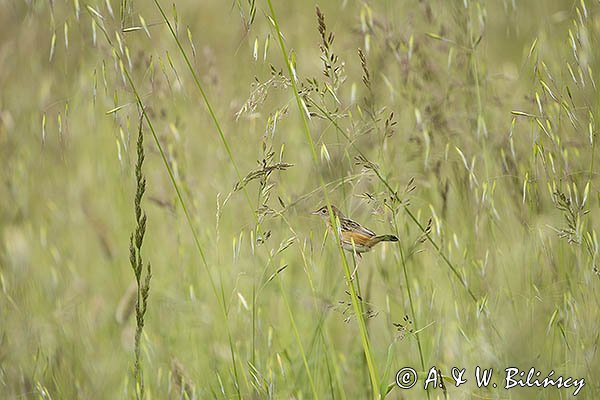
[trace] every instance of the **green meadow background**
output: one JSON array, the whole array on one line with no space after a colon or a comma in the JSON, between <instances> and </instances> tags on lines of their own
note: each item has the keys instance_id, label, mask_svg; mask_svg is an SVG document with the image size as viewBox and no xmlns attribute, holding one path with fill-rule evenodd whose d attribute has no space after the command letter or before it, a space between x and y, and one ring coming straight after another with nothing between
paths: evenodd
<instances>
[{"instance_id":1,"label":"green meadow background","mask_svg":"<svg viewBox=\"0 0 600 400\"><path fill-rule=\"evenodd\" d=\"M0 1L0 395L3 399L268 399L564 399L573 397L574 388L503 388L504 368L513 367L586 380L578 398L600 398L600 267L598 238L600 106L600 4L597 0L399 1L225 1ZM382 243L359 259L341 250L323 220L309 213L329 202L374 231L398 235L398 243ZM147 180L141 207L146 214L140 283L144 286L148 261L152 267L146 313L136 318L137 283L130 262L130 236L138 225L134 210L136 161L142 147L146 155L141 168ZM418 370L418 385L405 391L394 385L395 373L405 366ZM477 388L473 375L475 366L494 369L495 388ZM422 390L425 377L433 365L446 377L446 389ZM451 367L466 368L468 382L456 388L450 378ZM134 375L136 328L143 323L138 349L142 379ZM144 146L136 147L141 124Z\"/></svg>"}]
</instances>

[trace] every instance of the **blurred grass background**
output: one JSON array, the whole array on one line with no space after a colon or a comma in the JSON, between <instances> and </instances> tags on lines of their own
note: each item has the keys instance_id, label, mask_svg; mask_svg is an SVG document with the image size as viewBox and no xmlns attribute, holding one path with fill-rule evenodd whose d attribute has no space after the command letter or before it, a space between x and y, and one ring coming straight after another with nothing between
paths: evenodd
<instances>
[{"instance_id":1,"label":"blurred grass background","mask_svg":"<svg viewBox=\"0 0 600 400\"><path fill-rule=\"evenodd\" d=\"M328 32L336 33L329 51L337 56L338 80L324 76L315 2L280 1L273 4L289 56L294 62L300 91L312 114L308 126L319 157L314 163L267 3L246 0L161 3L183 47L181 51L153 2L5 1L0 16L0 393L2 398L134 398L132 375L135 320L131 315L133 274L128 263L128 241L135 224L133 212L135 147L140 111L125 72L132 77L182 194L207 262L205 266L147 122L144 126L148 186L144 204L149 219L143 257L154 266L142 345L142 363L147 398L367 398L374 395L338 249L322 222L308 213L326 203L319 179L323 180L329 199L351 217L380 233L396 233L401 242L380 245L360 261L358 273L372 353L384 394L398 369L409 365L422 372L435 365L447 376L452 366L494 368L499 386L503 369L512 366L586 379L580 398L600 396L599 326L598 209L600 201L596 145L600 108L598 88L600 13L599 1L335 1L319 3ZM573 389L478 389L473 381L448 389L448 398L568 398ZM183 51L188 55L231 150L230 157L184 60ZM445 398L442 390L391 389L388 398ZM365 54L370 86L365 86L358 48ZM426 227L431 219L428 241L405 207ZM281 162L294 165L267 173L265 168ZM259 179L238 183L254 170Z\"/></svg>"}]
</instances>

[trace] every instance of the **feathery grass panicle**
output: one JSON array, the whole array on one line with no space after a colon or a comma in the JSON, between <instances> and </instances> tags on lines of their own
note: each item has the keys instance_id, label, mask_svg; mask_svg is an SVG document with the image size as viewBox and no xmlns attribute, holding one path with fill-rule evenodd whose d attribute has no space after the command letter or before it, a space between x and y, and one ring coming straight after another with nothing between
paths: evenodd
<instances>
[{"instance_id":1,"label":"feathery grass panicle","mask_svg":"<svg viewBox=\"0 0 600 400\"><path fill-rule=\"evenodd\" d=\"M335 97L339 86L346 80L345 72L345 68L344 64L333 50L332 47L335 37L334 32L328 31L325 21L325 16L318 6L316 8L316 12L318 24L318 30L321 37L321 42L320 46L321 54L321 60L323 64L323 75L329 79L329 84L326 89L331 92Z\"/></svg>"},{"instance_id":2,"label":"feathery grass panicle","mask_svg":"<svg viewBox=\"0 0 600 400\"><path fill-rule=\"evenodd\" d=\"M137 143L136 147L137 153L137 161L135 166L136 186L136 192L134 202L134 209L136 225L134 231L130 237L130 263L133 270L137 286L137 293L135 307L136 324L134 352L135 352L134 372L135 392L138 399L144 399L144 382L141 361L141 336L144 328L147 305L150 288L150 282L152 275L151 264L147 262L145 274L143 270L142 248L146 229L147 217L142 208L142 201L146 188L146 179L143 173L143 167L145 156L143 142L143 113L141 113L139 124Z\"/></svg>"},{"instance_id":3,"label":"feathery grass panicle","mask_svg":"<svg viewBox=\"0 0 600 400\"><path fill-rule=\"evenodd\" d=\"M598 170L600 1L594 0L553 0L551 8L525 1L407 2L319 2L235 0L133 2L129 0L19 2L0 15L7 38L0 47L0 86L5 96L0 101L0 185L0 398L134 398L181 399L312 398L344 400L358 398L454 399L502 395L503 388L454 387L449 367L489 366L496 372L529 358L537 370L587 379L579 398L599 398L600 387L591 380L600 374L598 324L600 174ZM337 246L335 235L307 213L334 200L346 214L378 232L397 235L399 242L376 248L357 263ZM569 388L517 388L505 392L507 397L546 400L573 395ZM409 365L417 369L419 384L411 390L400 390L394 379L397 370ZM433 364L446 385L425 394L422 383ZM131 232L131 268L118 268L119 246ZM143 143L146 159L136 158L139 111L144 114ZM150 281L149 262L170 265L168 275ZM122 182L136 172L134 223L130 223L132 186Z\"/></svg>"}]
</instances>

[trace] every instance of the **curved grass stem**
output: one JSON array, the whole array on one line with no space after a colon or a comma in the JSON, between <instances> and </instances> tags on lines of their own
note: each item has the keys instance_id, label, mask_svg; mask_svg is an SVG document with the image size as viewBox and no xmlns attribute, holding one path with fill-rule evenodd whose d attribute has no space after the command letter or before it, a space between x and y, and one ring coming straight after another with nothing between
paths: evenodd
<instances>
[{"instance_id":1,"label":"curved grass stem","mask_svg":"<svg viewBox=\"0 0 600 400\"><path fill-rule=\"evenodd\" d=\"M376 400L380 398L380 385L373 354L366 326L363 315L361 311L361 305L355 288L352 282L350 268L344 250L338 245L340 253L345 276L347 281L351 296L353 307L357 318L363 349L368 367L373 396ZM300 96L296 82L296 74L293 68L287 53L275 11L271 0L267 0L271 16L271 20L276 32L281 52L287 68L293 92L302 121L304 133L309 144L315 166L318 166L318 159L315 147L313 142L303 101ZM325 201L329 210L331 224L335 227L336 221L331 209L331 203L328 196L322 176L320 176L320 182ZM336 237L336 243L339 243L339 235L337 230L333 230Z\"/></svg>"},{"instance_id":2,"label":"curved grass stem","mask_svg":"<svg viewBox=\"0 0 600 400\"><path fill-rule=\"evenodd\" d=\"M228 314L225 303L225 296L223 290L222 282L219 282L221 287L220 294L209 268L205 253L200 243L199 237L194 225L186 203L182 196L182 192L176 180L172 169L167 159L165 152L150 118L146 111L144 104L131 75L127 68L123 68L124 74L129 85L133 93L143 118L149 126L154 142L158 149L162 161L167 171L170 180L174 188L179 202L183 211L194 240L195 246L200 256L208 277L213 292L220 306L221 311L226 327L235 381L237 397L241 400L241 396L235 351L228 321ZM104 35L107 42L113 49L115 48L110 37L102 24L99 24L100 28ZM115 49L114 54L122 61L118 51ZM88 9L91 17L96 19L96 16Z\"/></svg>"},{"instance_id":3,"label":"curved grass stem","mask_svg":"<svg viewBox=\"0 0 600 400\"><path fill-rule=\"evenodd\" d=\"M407 294L409 301L412 317L415 329L415 334L419 355L422 370L425 371L425 365L421 341L420 338L419 325L416 312L415 311L414 303L411 288L409 281L404 252L402 246L402 242L400 239L397 243L399 250L400 254L403 273L406 282ZM394 214L394 227L397 237L400 238L399 231L397 224L397 221ZM429 390L426 391L428 399L430 399L430 394Z\"/></svg>"},{"instance_id":4,"label":"curved grass stem","mask_svg":"<svg viewBox=\"0 0 600 400\"><path fill-rule=\"evenodd\" d=\"M163 9L158 0L153 0L174 39L182 56L184 59L187 66L200 93L218 133L222 143L225 148L227 153L236 173L239 182L242 182L243 178L238 167L229 144L220 123L196 72L192 65L190 60L179 39L170 21L167 17ZM258 216L257 215L245 185L242 189L249 206L252 211L257 226L259 226Z\"/></svg>"}]
</instances>

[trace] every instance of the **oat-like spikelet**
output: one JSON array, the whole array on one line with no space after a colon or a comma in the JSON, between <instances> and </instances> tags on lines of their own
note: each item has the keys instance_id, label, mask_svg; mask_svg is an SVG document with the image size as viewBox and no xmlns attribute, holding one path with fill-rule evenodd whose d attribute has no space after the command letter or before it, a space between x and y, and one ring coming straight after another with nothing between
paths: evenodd
<instances>
[{"instance_id":1,"label":"oat-like spikelet","mask_svg":"<svg viewBox=\"0 0 600 400\"><path fill-rule=\"evenodd\" d=\"M172 358L171 363L171 380L173 387L172 395L171 398L176 399L194 399L194 388L188 376L182 363L176 358Z\"/></svg>"}]
</instances>

